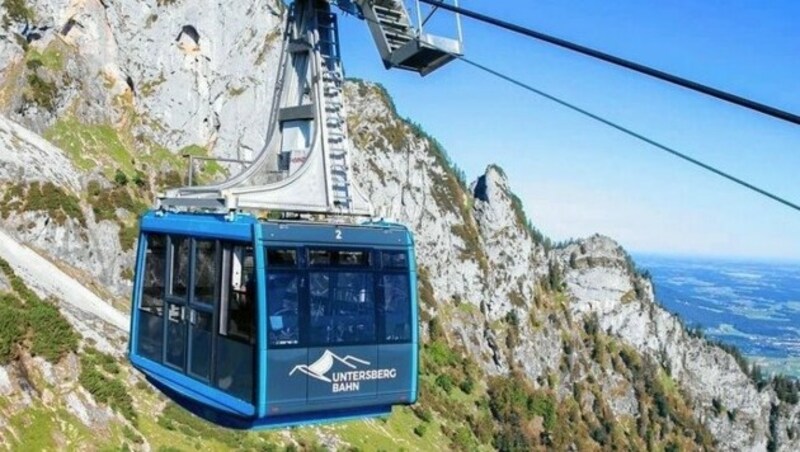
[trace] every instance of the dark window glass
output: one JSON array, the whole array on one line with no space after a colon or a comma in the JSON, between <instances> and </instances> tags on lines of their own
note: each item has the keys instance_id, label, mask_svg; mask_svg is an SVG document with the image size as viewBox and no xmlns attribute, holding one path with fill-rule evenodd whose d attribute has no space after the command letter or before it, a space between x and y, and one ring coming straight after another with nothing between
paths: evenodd
<instances>
[{"instance_id":1,"label":"dark window glass","mask_svg":"<svg viewBox=\"0 0 800 452\"><path fill-rule=\"evenodd\" d=\"M331 266L335 265L342 266L369 266L370 262L369 255L369 251L359 250L329 250L313 249L309 251L309 264L312 266Z\"/></svg>"},{"instance_id":2,"label":"dark window glass","mask_svg":"<svg viewBox=\"0 0 800 452\"><path fill-rule=\"evenodd\" d=\"M231 255L231 280L228 299L223 305L225 322L222 334L251 343L255 342L255 317L257 298L257 290L255 270L253 255L253 248L249 246L233 247Z\"/></svg>"},{"instance_id":3,"label":"dark window glass","mask_svg":"<svg viewBox=\"0 0 800 452\"><path fill-rule=\"evenodd\" d=\"M141 299L140 308L155 315L162 316L163 314L165 281L166 243L166 237L159 235L151 235L147 237L147 248L145 254L145 260L142 295Z\"/></svg>"},{"instance_id":4,"label":"dark window glass","mask_svg":"<svg viewBox=\"0 0 800 452\"><path fill-rule=\"evenodd\" d=\"M191 326L191 359L189 365L189 369L192 374L203 379L208 380L210 377L212 344L212 321L213 317L211 313L199 311L192 311Z\"/></svg>"},{"instance_id":5,"label":"dark window glass","mask_svg":"<svg viewBox=\"0 0 800 452\"><path fill-rule=\"evenodd\" d=\"M337 264L345 266L369 266L369 252L365 251L337 251Z\"/></svg>"},{"instance_id":6,"label":"dark window glass","mask_svg":"<svg viewBox=\"0 0 800 452\"><path fill-rule=\"evenodd\" d=\"M382 263L384 268L408 268L408 255L406 252L402 252L382 251Z\"/></svg>"},{"instance_id":7,"label":"dark window glass","mask_svg":"<svg viewBox=\"0 0 800 452\"><path fill-rule=\"evenodd\" d=\"M330 250L309 250L309 265L314 266L328 266L333 265L333 252Z\"/></svg>"},{"instance_id":8,"label":"dark window glass","mask_svg":"<svg viewBox=\"0 0 800 452\"><path fill-rule=\"evenodd\" d=\"M170 294L175 297L186 299L188 288L188 278L190 241L186 238L182 238L172 237L172 263L171 286Z\"/></svg>"},{"instance_id":9,"label":"dark window glass","mask_svg":"<svg viewBox=\"0 0 800 452\"><path fill-rule=\"evenodd\" d=\"M283 249L267 248L267 257L268 265L272 267L292 267L297 265L297 251L293 249Z\"/></svg>"},{"instance_id":10,"label":"dark window glass","mask_svg":"<svg viewBox=\"0 0 800 452\"><path fill-rule=\"evenodd\" d=\"M382 276L381 293L383 298L380 311L384 319L384 335L383 340L390 342L402 342L411 340L411 306L409 277L405 274L388 274Z\"/></svg>"},{"instance_id":11,"label":"dark window glass","mask_svg":"<svg viewBox=\"0 0 800 452\"><path fill-rule=\"evenodd\" d=\"M217 339L217 365L215 373L217 387L226 392L236 397L249 402L253 400L254 346L222 336Z\"/></svg>"},{"instance_id":12,"label":"dark window glass","mask_svg":"<svg viewBox=\"0 0 800 452\"><path fill-rule=\"evenodd\" d=\"M186 329L183 321L184 311L185 308L179 305L168 303L167 326L167 341L165 349L165 361L175 367L184 368L186 345Z\"/></svg>"},{"instance_id":13,"label":"dark window glass","mask_svg":"<svg viewBox=\"0 0 800 452\"><path fill-rule=\"evenodd\" d=\"M217 347L215 377L216 386L229 394L252 403L254 393L255 325L257 291L253 253L253 248L249 246L233 246L225 250L226 282L224 287L226 295L221 301L220 314L220 334L216 339Z\"/></svg>"},{"instance_id":14,"label":"dark window glass","mask_svg":"<svg viewBox=\"0 0 800 452\"><path fill-rule=\"evenodd\" d=\"M217 247L215 241L200 241L196 241L195 266L195 275L194 302L204 303L209 305L213 304L218 280L217 275Z\"/></svg>"},{"instance_id":15,"label":"dark window glass","mask_svg":"<svg viewBox=\"0 0 800 452\"><path fill-rule=\"evenodd\" d=\"M345 344L363 344L374 343L376 338L375 330L374 291L372 273L312 272L309 276L310 306L311 324L310 339L314 345Z\"/></svg>"},{"instance_id":16,"label":"dark window glass","mask_svg":"<svg viewBox=\"0 0 800 452\"><path fill-rule=\"evenodd\" d=\"M162 360L164 301L167 241L164 235L150 235L146 238L147 244L144 259L145 259L142 292L140 302L140 314L138 324L138 344L137 351L139 355L158 362Z\"/></svg>"},{"instance_id":17,"label":"dark window glass","mask_svg":"<svg viewBox=\"0 0 800 452\"><path fill-rule=\"evenodd\" d=\"M299 343L299 313L298 306L299 296L298 289L299 276L294 273L273 273L268 275L267 288L269 344L275 346L295 345Z\"/></svg>"}]
</instances>

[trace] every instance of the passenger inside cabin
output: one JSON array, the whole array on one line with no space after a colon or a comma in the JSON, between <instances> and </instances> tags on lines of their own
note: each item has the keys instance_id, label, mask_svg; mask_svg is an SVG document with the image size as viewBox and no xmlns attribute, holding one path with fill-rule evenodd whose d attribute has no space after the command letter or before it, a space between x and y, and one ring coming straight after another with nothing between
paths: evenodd
<instances>
[{"instance_id":1,"label":"passenger inside cabin","mask_svg":"<svg viewBox=\"0 0 800 452\"><path fill-rule=\"evenodd\" d=\"M299 326L297 282L297 276L292 274L270 274L269 279L267 297L269 314L268 318L269 336L269 343L275 345L290 345L299 343Z\"/></svg>"}]
</instances>

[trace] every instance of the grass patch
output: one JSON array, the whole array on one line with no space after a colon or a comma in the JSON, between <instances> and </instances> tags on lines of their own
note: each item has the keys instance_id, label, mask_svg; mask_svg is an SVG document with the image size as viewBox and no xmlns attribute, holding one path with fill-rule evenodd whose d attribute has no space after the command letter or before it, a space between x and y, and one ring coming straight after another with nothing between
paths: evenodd
<instances>
[{"instance_id":1,"label":"grass patch","mask_svg":"<svg viewBox=\"0 0 800 452\"><path fill-rule=\"evenodd\" d=\"M44 212L56 223L63 226L68 219L74 219L82 226L86 227L86 220L80 205L80 200L72 194L50 182L41 183L37 181L27 185L19 183L6 188L0 207L0 215L7 219L11 212L39 211Z\"/></svg>"},{"instance_id":2,"label":"grass patch","mask_svg":"<svg viewBox=\"0 0 800 452\"><path fill-rule=\"evenodd\" d=\"M113 178L114 170L118 168L130 175L135 174L134 161L127 147L116 130L109 124L83 124L76 117L68 116L58 120L55 124L44 133L44 137L65 151L73 162L81 169L88 171L98 167L104 168L109 179Z\"/></svg>"},{"instance_id":3,"label":"grass patch","mask_svg":"<svg viewBox=\"0 0 800 452\"><path fill-rule=\"evenodd\" d=\"M5 260L0 259L0 269L10 282L15 294L3 294L0 299L0 328L0 363L6 363L15 358L19 350L26 349L33 355L42 357L50 362L57 362L66 354L77 350L79 337L61 314L52 300L42 300L31 290L26 285Z\"/></svg>"},{"instance_id":4,"label":"grass patch","mask_svg":"<svg viewBox=\"0 0 800 452\"><path fill-rule=\"evenodd\" d=\"M103 355L95 350L87 352L81 359L81 372L79 378L80 383L98 402L107 404L115 410L119 412L133 424L137 424L138 416L133 406L133 400L127 387L121 382L108 374L119 373L119 367L111 364L112 357Z\"/></svg>"},{"instance_id":5,"label":"grass patch","mask_svg":"<svg viewBox=\"0 0 800 452\"><path fill-rule=\"evenodd\" d=\"M3 0L2 4L6 12L4 18L4 24L7 28L11 21L22 23L27 23L35 21L35 13L27 4L26 0Z\"/></svg>"},{"instance_id":6,"label":"grass patch","mask_svg":"<svg viewBox=\"0 0 800 452\"><path fill-rule=\"evenodd\" d=\"M11 426L18 435L15 439L17 444L12 450L25 451L31 451L56 450L57 448L53 436L53 432L59 428L55 418L55 414L41 407L37 407L23 411L23 412L12 417L10 421Z\"/></svg>"},{"instance_id":7,"label":"grass patch","mask_svg":"<svg viewBox=\"0 0 800 452\"><path fill-rule=\"evenodd\" d=\"M64 67L64 56L63 52L58 45L51 45L41 51L32 48L27 54L27 63L29 67L32 63L37 66L46 68L51 71L58 72L62 71Z\"/></svg>"}]
</instances>

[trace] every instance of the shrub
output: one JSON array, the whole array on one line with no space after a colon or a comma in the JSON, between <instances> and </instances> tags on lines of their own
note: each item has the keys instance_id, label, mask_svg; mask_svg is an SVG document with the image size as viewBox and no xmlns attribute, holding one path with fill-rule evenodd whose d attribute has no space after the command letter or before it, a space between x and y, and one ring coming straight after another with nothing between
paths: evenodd
<instances>
[{"instance_id":1,"label":"shrub","mask_svg":"<svg viewBox=\"0 0 800 452\"><path fill-rule=\"evenodd\" d=\"M107 377L100 371L95 366L91 361L82 360L81 373L79 377L79 382L98 402L107 404L119 412L135 425L137 420L137 414L134 409L132 398L124 384L117 380Z\"/></svg>"},{"instance_id":2,"label":"shrub","mask_svg":"<svg viewBox=\"0 0 800 452\"><path fill-rule=\"evenodd\" d=\"M435 381L437 385L447 393L449 394L452 390L454 386L453 380L450 376L446 374L442 374L437 377Z\"/></svg>"},{"instance_id":3,"label":"shrub","mask_svg":"<svg viewBox=\"0 0 800 452\"><path fill-rule=\"evenodd\" d=\"M119 187L126 186L128 183L128 178L126 174L121 170L117 169L115 173L114 180L117 186L121 186Z\"/></svg>"},{"instance_id":4,"label":"shrub","mask_svg":"<svg viewBox=\"0 0 800 452\"><path fill-rule=\"evenodd\" d=\"M35 15L32 9L27 4L25 0L3 0L2 4L6 12L6 18L21 23L29 23L35 19Z\"/></svg>"},{"instance_id":5,"label":"shrub","mask_svg":"<svg viewBox=\"0 0 800 452\"><path fill-rule=\"evenodd\" d=\"M799 399L798 390L799 382L789 377L782 375L776 375L772 381L773 387L779 400L793 405L798 403Z\"/></svg>"},{"instance_id":6,"label":"shrub","mask_svg":"<svg viewBox=\"0 0 800 452\"><path fill-rule=\"evenodd\" d=\"M459 385L459 389L466 394L471 394L475 387L475 380L471 377L473 376L468 375Z\"/></svg>"},{"instance_id":7,"label":"shrub","mask_svg":"<svg viewBox=\"0 0 800 452\"><path fill-rule=\"evenodd\" d=\"M418 418L424 422L428 423L432 422L433 418L433 413L430 409L418 404L413 407L412 409L414 413Z\"/></svg>"},{"instance_id":8,"label":"shrub","mask_svg":"<svg viewBox=\"0 0 800 452\"><path fill-rule=\"evenodd\" d=\"M427 424L423 423L421 423L414 428L414 434L415 434L420 437L424 437L425 434L427 430Z\"/></svg>"},{"instance_id":9,"label":"shrub","mask_svg":"<svg viewBox=\"0 0 800 452\"><path fill-rule=\"evenodd\" d=\"M55 83L45 80L35 73L31 73L27 78L28 86L23 98L26 103L32 103L52 113L55 109L55 103L58 93Z\"/></svg>"},{"instance_id":10,"label":"shrub","mask_svg":"<svg viewBox=\"0 0 800 452\"><path fill-rule=\"evenodd\" d=\"M28 322L34 333L31 345L31 353L42 357L51 362L57 362L66 354L77 350L79 338L68 322L61 314L55 304L51 301L39 301L29 308Z\"/></svg>"},{"instance_id":11,"label":"shrub","mask_svg":"<svg viewBox=\"0 0 800 452\"><path fill-rule=\"evenodd\" d=\"M455 366L459 361L457 354L444 342L440 340L435 340L424 347L424 355L427 359L426 361L434 365L435 368ZM428 369L433 371L436 369Z\"/></svg>"},{"instance_id":12,"label":"shrub","mask_svg":"<svg viewBox=\"0 0 800 452\"><path fill-rule=\"evenodd\" d=\"M81 208L79 199L51 182L34 182L27 186L20 184L14 185L7 189L2 205L3 216L7 217L10 210L23 211L40 211L44 212L59 225L63 225L69 217L76 220L83 226L87 225Z\"/></svg>"},{"instance_id":13,"label":"shrub","mask_svg":"<svg viewBox=\"0 0 800 452\"><path fill-rule=\"evenodd\" d=\"M0 295L0 365L7 364L16 357L16 345L22 339L24 332L24 317L19 307L19 302L13 295L5 293Z\"/></svg>"},{"instance_id":14,"label":"shrub","mask_svg":"<svg viewBox=\"0 0 800 452\"><path fill-rule=\"evenodd\" d=\"M134 175L133 180L134 184L139 188L145 188L147 185L147 179L144 173L138 170L137 170Z\"/></svg>"},{"instance_id":15,"label":"shrub","mask_svg":"<svg viewBox=\"0 0 800 452\"><path fill-rule=\"evenodd\" d=\"M61 314L53 301L42 301L22 280L5 260L0 259L0 269L8 279L13 290L22 301L10 294L0 295L0 363L6 363L15 357L15 347L21 344L23 339L27 335L31 353L52 362L56 362L67 353L77 350L79 338L65 318Z\"/></svg>"}]
</instances>

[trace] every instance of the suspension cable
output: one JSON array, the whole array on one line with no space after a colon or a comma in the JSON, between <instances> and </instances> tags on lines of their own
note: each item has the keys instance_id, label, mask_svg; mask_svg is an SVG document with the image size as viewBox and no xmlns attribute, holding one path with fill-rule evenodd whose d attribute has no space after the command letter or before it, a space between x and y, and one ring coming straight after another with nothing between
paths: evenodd
<instances>
[{"instance_id":1,"label":"suspension cable","mask_svg":"<svg viewBox=\"0 0 800 452\"><path fill-rule=\"evenodd\" d=\"M631 70L734 104L782 120L795 124L800 126L800 115L789 112L696 82L674 75L634 62L552 36L518 25L498 19L473 11L436 0L419 0L420 2L449 11L548 43Z\"/></svg>"},{"instance_id":2,"label":"suspension cable","mask_svg":"<svg viewBox=\"0 0 800 452\"><path fill-rule=\"evenodd\" d=\"M499 72L465 57L459 56L460 60L474 67L540 96L546 98L563 106L649 144L654 147L726 179L795 210L800 211L799 205L719 169L711 165L698 160L630 129L559 98L531 86L517 79Z\"/></svg>"}]
</instances>

